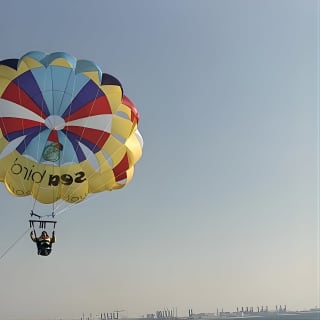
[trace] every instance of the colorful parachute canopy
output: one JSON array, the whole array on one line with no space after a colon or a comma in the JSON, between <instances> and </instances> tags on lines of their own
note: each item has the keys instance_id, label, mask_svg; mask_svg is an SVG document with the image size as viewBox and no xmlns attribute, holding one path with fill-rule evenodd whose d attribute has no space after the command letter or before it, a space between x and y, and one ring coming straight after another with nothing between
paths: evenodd
<instances>
[{"instance_id":1,"label":"colorful parachute canopy","mask_svg":"<svg viewBox=\"0 0 320 320\"><path fill-rule=\"evenodd\" d=\"M66 53L59 52L48 55L42 52L28 52L20 59L9 59L0 62L0 180L4 182L10 193L17 196L32 196L41 203L52 203L60 199L73 203L82 201L88 194L122 188L132 179L135 164L142 155L143 141L138 129L139 114L133 103L124 95L120 82L113 76L103 73L95 63L85 60L77 60Z\"/></svg>"}]
</instances>

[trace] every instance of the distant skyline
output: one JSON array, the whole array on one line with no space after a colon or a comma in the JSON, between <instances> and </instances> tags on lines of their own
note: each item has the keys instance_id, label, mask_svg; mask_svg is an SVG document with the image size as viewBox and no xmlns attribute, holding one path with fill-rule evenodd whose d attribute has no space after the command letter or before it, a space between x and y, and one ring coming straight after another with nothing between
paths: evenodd
<instances>
[{"instance_id":1,"label":"distant skyline","mask_svg":"<svg viewBox=\"0 0 320 320\"><path fill-rule=\"evenodd\" d=\"M154 319L172 319L176 318L181 319L225 319L239 317L247 319L251 317L257 316L262 319L274 319L276 315L284 316L288 319L295 319L298 315L304 319L318 319L320 312L320 308L313 308L301 310L289 310L286 306L276 305L274 309L268 306L244 307L238 307L233 310L225 310L223 307L211 312L202 312L194 313L192 309L188 309L188 314L184 316L179 316L178 308L164 308L148 314L141 315L139 318ZM101 312L95 315L95 316L91 313L87 315L82 313L81 320L102 319L102 320L113 319L126 319L128 316L120 316L127 310L118 310L120 311L108 312Z\"/></svg>"},{"instance_id":2,"label":"distant skyline","mask_svg":"<svg viewBox=\"0 0 320 320\"><path fill-rule=\"evenodd\" d=\"M320 307L319 246L319 32L319 0L173 0L151 1L146 0L44 1L3 0L0 24L1 59L19 58L28 51L37 50L48 52L64 51L80 59L93 60L103 70L119 79L127 96L136 104L140 114L139 129L144 139L144 154L136 167L133 180L124 189L98 194L59 215L56 230L57 242L50 258L40 258L27 233L0 261L0 319L12 320L77 319L83 314L125 310L130 318L168 308L177 308L180 316L187 315L190 308L196 313L235 309L242 306L285 306L292 311ZM0 257L27 229L30 210L46 214L52 212L52 206L39 205L31 198L16 198L10 195L1 183Z\"/></svg>"}]
</instances>

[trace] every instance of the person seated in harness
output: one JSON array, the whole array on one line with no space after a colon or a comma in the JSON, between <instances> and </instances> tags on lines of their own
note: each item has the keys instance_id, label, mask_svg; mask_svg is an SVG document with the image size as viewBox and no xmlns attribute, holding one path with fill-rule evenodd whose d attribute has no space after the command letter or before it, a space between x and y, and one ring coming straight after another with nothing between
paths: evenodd
<instances>
[{"instance_id":1,"label":"person seated in harness","mask_svg":"<svg viewBox=\"0 0 320 320\"><path fill-rule=\"evenodd\" d=\"M51 239L46 231L42 231L42 233L40 237L36 237L36 235L34 231L33 230L30 234L32 241L36 242L38 251L38 255L47 256L51 253L52 248L52 244L56 242L55 232L53 230L52 235Z\"/></svg>"}]
</instances>

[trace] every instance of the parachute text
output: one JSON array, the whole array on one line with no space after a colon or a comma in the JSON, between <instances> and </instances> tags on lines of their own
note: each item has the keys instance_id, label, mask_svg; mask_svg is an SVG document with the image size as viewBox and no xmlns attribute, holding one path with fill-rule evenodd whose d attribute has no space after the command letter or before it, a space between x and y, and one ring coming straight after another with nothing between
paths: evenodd
<instances>
[{"instance_id":1,"label":"parachute text","mask_svg":"<svg viewBox=\"0 0 320 320\"><path fill-rule=\"evenodd\" d=\"M81 172L74 173L76 177L74 178L69 174L64 174L60 176L58 175L54 175L50 174L49 178L49 182L48 185L51 186L56 186L60 183L66 185L70 185L74 182L77 183L81 183L85 181L86 180L85 175L85 173L81 171Z\"/></svg>"},{"instance_id":2,"label":"parachute text","mask_svg":"<svg viewBox=\"0 0 320 320\"><path fill-rule=\"evenodd\" d=\"M19 162L17 157L11 167L11 172L15 175L21 175L23 179L28 181L30 180L35 183L42 183L42 181L47 181L44 179L48 179L48 186L56 186L60 184L66 185L70 185L73 183L81 183L86 181L85 173L82 171L74 173L74 177L70 174L54 175L52 174L48 175L46 170L43 170L42 172L34 170L34 165L30 168L23 166Z\"/></svg>"},{"instance_id":3,"label":"parachute text","mask_svg":"<svg viewBox=\"0 0 320 320\"><path fill-rule=\"evenodd\" d=\"M31 192L30 191L26 191L24 190L18 189L8 183L7 183L9 188L11 192L17 196L27 196L31 194Z\"/></svg>"}]
</instances>

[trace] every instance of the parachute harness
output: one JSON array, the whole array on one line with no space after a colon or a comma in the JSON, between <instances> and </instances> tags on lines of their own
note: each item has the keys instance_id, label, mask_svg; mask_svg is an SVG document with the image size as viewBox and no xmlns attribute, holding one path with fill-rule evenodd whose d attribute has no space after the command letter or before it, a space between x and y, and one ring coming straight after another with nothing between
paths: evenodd
<instances>
[{"instance_id":1,"label":"parachute harness","mask_svg":"<svg viewBox=\"0 0 320 320\"><path fill-rule=\"evenodd\" d=\"M30 214L32 218L32 216L34 216L38 217L39 220L29 219L30 229L32 229L36 237L36 235L35 224L39 224L39 229L46 229L46 225L49 224L53 224L53 228L54 230L57 222L58 221L52 220L41 220L42 216L36 214L31 210ZM54 217L54 213L52 213L51 217Z\"/></svg>"}]
</instances>

